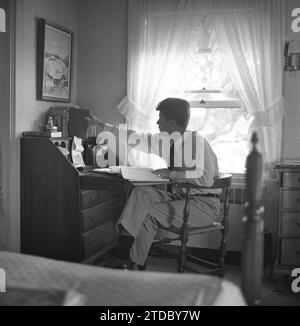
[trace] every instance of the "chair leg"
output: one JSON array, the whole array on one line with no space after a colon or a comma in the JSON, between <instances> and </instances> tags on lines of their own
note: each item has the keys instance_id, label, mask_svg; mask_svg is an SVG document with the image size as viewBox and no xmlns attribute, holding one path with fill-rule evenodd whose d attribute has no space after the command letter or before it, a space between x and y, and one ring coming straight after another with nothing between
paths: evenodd
<instances>
[{"instance_id":1,"label":"chair leg","mask_svg":"<svg viewBox=\"0 0 300 326\"><path fill-rule=\"evenodd\" d=\"M227 253L227 234L228 232L226 227L221 231L222 235L221 240L221 244L219 250L220 257L219 260L220 270L218 274L219 276L223 278L225 275L225 257Z\"/></svg>"}]
</instances>

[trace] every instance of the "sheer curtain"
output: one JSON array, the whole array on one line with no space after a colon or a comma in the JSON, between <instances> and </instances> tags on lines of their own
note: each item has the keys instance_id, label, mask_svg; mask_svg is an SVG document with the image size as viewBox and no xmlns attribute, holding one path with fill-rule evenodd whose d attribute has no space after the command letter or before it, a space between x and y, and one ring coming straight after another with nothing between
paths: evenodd
<instances>
[{"instance_id":1,"label":"sheer curtain","mask_svg":"<svg viewBox=\"0 0 300 326\"><path fill-rule=\"evenodd\" d=\"M257 130L260 136L260 143L262 151L265 155L265 162L269 164L281 158L282 128L282 120L286 110L286 102L282 96L283 56L285 29L285 5L283 0L230 0L226 1L214 0L214 7L215 18L214 23L218 42L227 69L232 82L240 97L246 111L254 117L253 127Z\"/></svg>"},{"instance_id":2,"label":"sheer curtain","mask_svg":"<svg viewBox=\"0 0 300 326\"><path fill-rule=\"evenodd\" d=\"M222 61L226 69L216 69L220 88L230 97L240 99L246 113L253 118L253 127L259 132L260 144L267 163L272 163L281 157L282 120L286 110L286 103L282 96L283 52L285 29L285 8L283 0L146 0L129 0L128 57L127 95L120 104L118 108L125 117L130 128L142 131L158 131L155 124L158 116L155 112L155 108L159 101L170 96L182 96L178 90L197 88L192 82L194 76L190 69L187 77L185 73L190 53L194 51L195 43L200 50L203 36L207 37L212 56L211 64L219 66L218 62ZM146 160L141 165L150 163Z\"/></svg>"},{"instance_id":3,"label":"sheer curtain","mask_svg":"<svg viewBox=\"0 0 300 326\"><path fill-rule=\"evenodd\" d=\"M174 95L174 90L178 81L183 63L191 44L193 37L192 29L194 22L191 17L196 11L198 16L205 17L210 7L209 1L181 0L129 0L128 63L127 95L120 104L118 108L125 117L130 128L146 131L155 131L155 123L157 117L154 112L158 102L167 97Z\"/></svg>"}]
</instances>

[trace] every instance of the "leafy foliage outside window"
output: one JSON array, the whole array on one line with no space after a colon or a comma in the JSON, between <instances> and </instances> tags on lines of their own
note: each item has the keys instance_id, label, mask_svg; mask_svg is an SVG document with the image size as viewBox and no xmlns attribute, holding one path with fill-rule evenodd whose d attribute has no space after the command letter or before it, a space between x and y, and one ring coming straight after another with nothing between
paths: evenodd
<instances>
[{"instance_id":1,"label":"leafy foliage outside window","mask_svg":"<svg viewBox=\"0 0 300 326\"><path fill-rule=\"evenodd\" d=\"M190 123L188 127L191 130L197 130L210 142L218 158L220 172L240 173L244 173L245 169L245 160L248 153L248 145L249 141L248 138L249 130L252 119L247 118L240 109L214 109L192 108Z\"/></svg>"}]
</instances>

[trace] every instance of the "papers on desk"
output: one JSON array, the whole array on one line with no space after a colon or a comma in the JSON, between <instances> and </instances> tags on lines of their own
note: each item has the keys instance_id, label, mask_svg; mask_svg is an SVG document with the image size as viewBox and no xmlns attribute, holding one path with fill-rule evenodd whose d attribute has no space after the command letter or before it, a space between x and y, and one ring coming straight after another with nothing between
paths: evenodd
<instances>
[{"instance_id":1,"label":"papers on desk","mask_svg":"<svg viewBox=\"0 0 300 326\"><path fill-rule=\"evenodd\" d=\"M113 167L105 168L98 168L93 170L93 172L107 173L112 174L117 174L122 175L123 178L127 180L138 182L147 182L164 181L168 181L168 179L164 178L163 178L152 173L151 174L152 169L148 168L133 167L121 166L111 166Z\"/></svg>"},{"instance_id":2,"label":"papers on desk","mask_svg":"<svg viewBox=\"0 0 300 326\"><path fill-rule=\"evenodd\" d=\"M163 178L152 173L151 174L152 169L146 168L125 167L122 167L121 170L123 178L132 181L145 181L149 182L156 181L166 181L169 179Z\"/></svg>"},{"instance_id":3,"label":"papers on desk","mask_svg":"<svg viewBox=\"0 0 300 326\"><path fill-rule=\"evenodd\" d=\"M72 157L73 164L75 167L76 168L85 166L85 164L83 160L82 154L84 150L84 149L82 145L82 139L75 136L74 136L73 140L71 153Z\"/></svg>"},{"instance_id":4,"label":"papers on desk","mask_svg":"<svg viewBox=\"0 0 300 326\"><path fill-rule=\"evenodd\" d=\"M97 168L93 169L93 172L106 173L112 174L116 174L121 175L121 166L112 166L108 168Z\"/></svg>"}]
</instances>

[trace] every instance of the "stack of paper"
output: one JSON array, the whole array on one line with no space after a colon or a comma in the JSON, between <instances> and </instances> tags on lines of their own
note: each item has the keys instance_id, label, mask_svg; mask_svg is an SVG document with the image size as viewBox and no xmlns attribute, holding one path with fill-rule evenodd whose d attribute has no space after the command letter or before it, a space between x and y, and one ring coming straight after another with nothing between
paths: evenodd
<instances>
[{"instance_id":1,"label":"stack of paper","mask_svg":"<svg viewBox=\"0 0 300 326\"><path fill-rule=\"evenodd\" d=\"M117 174L121 175L121 166L110 166L112 167L104 168L97 168L93 169L93 172L107 173L112 174Z\"/></svg>"},{"instance_id":2,"label":"stack of paper","mask_svg":"<svg viewBox=\"0 0 300 326\"><path fill-rule=\"evenodd\" d=\"M163 178L161 177L152 173L152 169L146 168L126 167L122 167L121 170L123 178L132 181L145 181L149 182L154 181L163 181L163 180L167 181L169 179Z\"/></svg>"},{"instance_id":3,"label":"stack of paper","mask_svg":"<svg viewBox=\"0 0 300 326\"><path fill-rule=\"evenodd\" d=\"M95 172L114 174L118 174L122 175L123 178L127 180L134 181L150 182L155 181L168 181L168 179L164 178L163 178L152 173L153 170L149 168L132 167L122 166L112 166L108 168L97 168L92 171Z\"/></svg>"}]
</instances>

